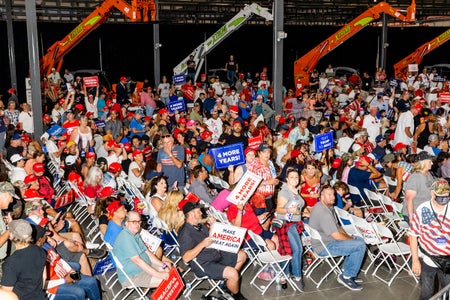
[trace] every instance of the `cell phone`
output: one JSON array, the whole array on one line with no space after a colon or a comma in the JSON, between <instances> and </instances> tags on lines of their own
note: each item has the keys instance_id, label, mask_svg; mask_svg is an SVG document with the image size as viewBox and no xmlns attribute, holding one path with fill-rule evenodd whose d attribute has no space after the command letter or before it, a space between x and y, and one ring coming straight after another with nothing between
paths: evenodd
<instances>
[{"instance_id":1,"label":"cell phone","mask_svg":"<svg viewBox=\"0 0 450 300\"><path fill-rule=\"evenodd\" d=\"M76 281L79 281L81 278L81 276L79 272L74 272L76 273L71 273L69 274L70 278Z\"/></svg>"}]
</instances>

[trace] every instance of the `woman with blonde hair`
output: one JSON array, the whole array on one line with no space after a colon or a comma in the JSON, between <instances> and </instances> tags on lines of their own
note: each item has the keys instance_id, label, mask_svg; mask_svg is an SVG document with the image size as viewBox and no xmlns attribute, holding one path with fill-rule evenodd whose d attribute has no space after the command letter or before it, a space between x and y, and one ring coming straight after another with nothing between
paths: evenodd
<instances>
[{"instance_id":1,"label":"woman with blonde hair","mask_svg":"<svg viewBox=\"0 0 450 300\"><path fill-rule=\"evenodd\" d=\"M182 212L178 210L178 203L184 199L184 195L180 191L174 190L169 192L165 200L158 213L158 216L161 221L165 222L169 231L173 230L178 231L179 227L184 223L184 216Z\"/></svg>"}]
</instances>

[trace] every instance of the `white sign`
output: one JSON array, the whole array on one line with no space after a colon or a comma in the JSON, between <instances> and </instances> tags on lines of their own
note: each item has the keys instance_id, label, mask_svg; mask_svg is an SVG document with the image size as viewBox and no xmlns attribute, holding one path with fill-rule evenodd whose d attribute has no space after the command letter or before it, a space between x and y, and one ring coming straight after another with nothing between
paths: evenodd
<instances>
[{"instance_id":1,"label":"white sign","mask_svg":"<svg viewBox=\"0 0 450 300\"><path fill-rule=\"evenodd\" d=\"M262 114L258 116L255 120L253 124L256 128L257 126L257 125L259 122L260 121L264 122L264 117Z\"/></svg>"},{"instance_id":2,"label":"white sign","mask_svg":"<svg viewBox=\"0 0 450 300\"><path fill-rule=\"evenodd\" d=\"M237 205L239 203L244 203L248 201L255 191L258 186L263 179L250 171L246 171L235 188L233 190L227 198L228 201Z\"/></svg>"},{"instance_id":3,"label":"white sign","mask_svg":"<svg viewBox=\"0 0 450 300\"><path fill-rule=\"evenodd\" d=\"M141 230L140 233L140 235L145 244L151 253L156 253L156 251L160 245L162 241L162 240L155 236L149 233L149 232L145 230Z\"/></svg>"},{"instance_id":4,"label":"white sign","mask_svg":"<svg viewBox=\"0 0 450 300\"><path fill-rule=\"evenodd\" d=\"M409 64L408 67L408 71L411 72L418 72L418 64Z\"/></svg>"},{"instance_id":5,"label":"white sign","mask_svg":"<svg viewBox=\"0 0 450 300\"><path fill-rule=\"evenodd\" d=\"M28 78L25 78L26 96L26 100L29 105L32 110L33 105L32 104L32 94L31 81L30 77L26 77Z\"/></svg>"},{"instance_id":6,"label":"white sign","mask_svg":"<svg viewBox=\"0 0 450 300\"><path fill-rule=\"evenodd\" d=\"M213 248L219 250L233 253L237 253L240 249L241 245L244 240L247 229L226 224L224 223L214 222L210 231L210 236L213 241L212 245L208 248Z\"/></svg>"}]
</instances>

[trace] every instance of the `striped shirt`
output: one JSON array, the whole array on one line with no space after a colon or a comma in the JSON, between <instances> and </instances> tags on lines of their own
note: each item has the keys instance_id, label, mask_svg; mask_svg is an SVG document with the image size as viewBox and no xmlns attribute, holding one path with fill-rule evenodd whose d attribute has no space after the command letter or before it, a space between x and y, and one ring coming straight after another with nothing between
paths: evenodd
<instances>
[{"instance_id":1,"label":"striped shirt","mask_svg":"<svg viewBox=\"0 0 450 300\"><path fill-rule=\"evenodd\" d=\"M417 237L421 247L428 253L432 255L440 255L438 256L450 255L450 209L445 208L442 212L438 212L431 207L431 201L428 201L418 206L410 222L409 234ZM447 215L444 217L444 212Z\"/></svg>"}]
</instances>

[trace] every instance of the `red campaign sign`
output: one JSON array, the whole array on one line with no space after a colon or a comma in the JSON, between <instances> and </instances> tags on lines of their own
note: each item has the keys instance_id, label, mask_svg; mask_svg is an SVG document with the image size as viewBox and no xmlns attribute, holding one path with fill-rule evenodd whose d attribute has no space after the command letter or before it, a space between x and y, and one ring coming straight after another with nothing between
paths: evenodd
<instances>
[{"instance_id":1,"label":"red campaign sign","mask_svg":"<svg viewBox=\"0 0 450 300\"><path fill-rule=\"evenodd\" d=\"M99 86L99 83L98 76L92 76L88 77L83 77L83 82L86 87L95 87Z\"/></svg>"},{"instance_id":2,"label":"red campaign sign","mask_svg":"<svg viewBox=\"0 0 450 300\"><path fill-rule=\"evenodd\" d=\"M445 93L440 93L439 96L439 100L442 102L450 102L450 92L443 92Z\"/></svg>"},{"instance_id":3,"label":"red campaign sign","mask_svg":"<svg viewBox=\"0 0 450 300\"><path fill-rule=\"evenodd\" d=\"M254 149L258 149L259 145L263 143L263 138L260 134L259 136L253 137L248 139L248 147Z\"/></svg>"},{"instance_id":4,"label":"red campaign sign","mask_svg":"<svg viewBox=\"0 0 450 300\"><path fill-rule=\"evenodd\" d=\"M57 208L63 207L68 205L74 201L74 195L73 190L69 190L68 192L61 196L57 198L55 202L54 209L59 209Z\"/></svg>"},{"instance_id":5,"label":"red campaign sign","mask_svg":"<svg viewBox=\"0 0 450 300\"><path fill-rule=\"evenodd\" d=\"M184 288L184 284L182 279L179 274L176 268L172 268L169 273L169 279L162 281L156 290L152 293L151 298L153 300L174 300L178 298Z\"/></svg>"}]
</instances>

